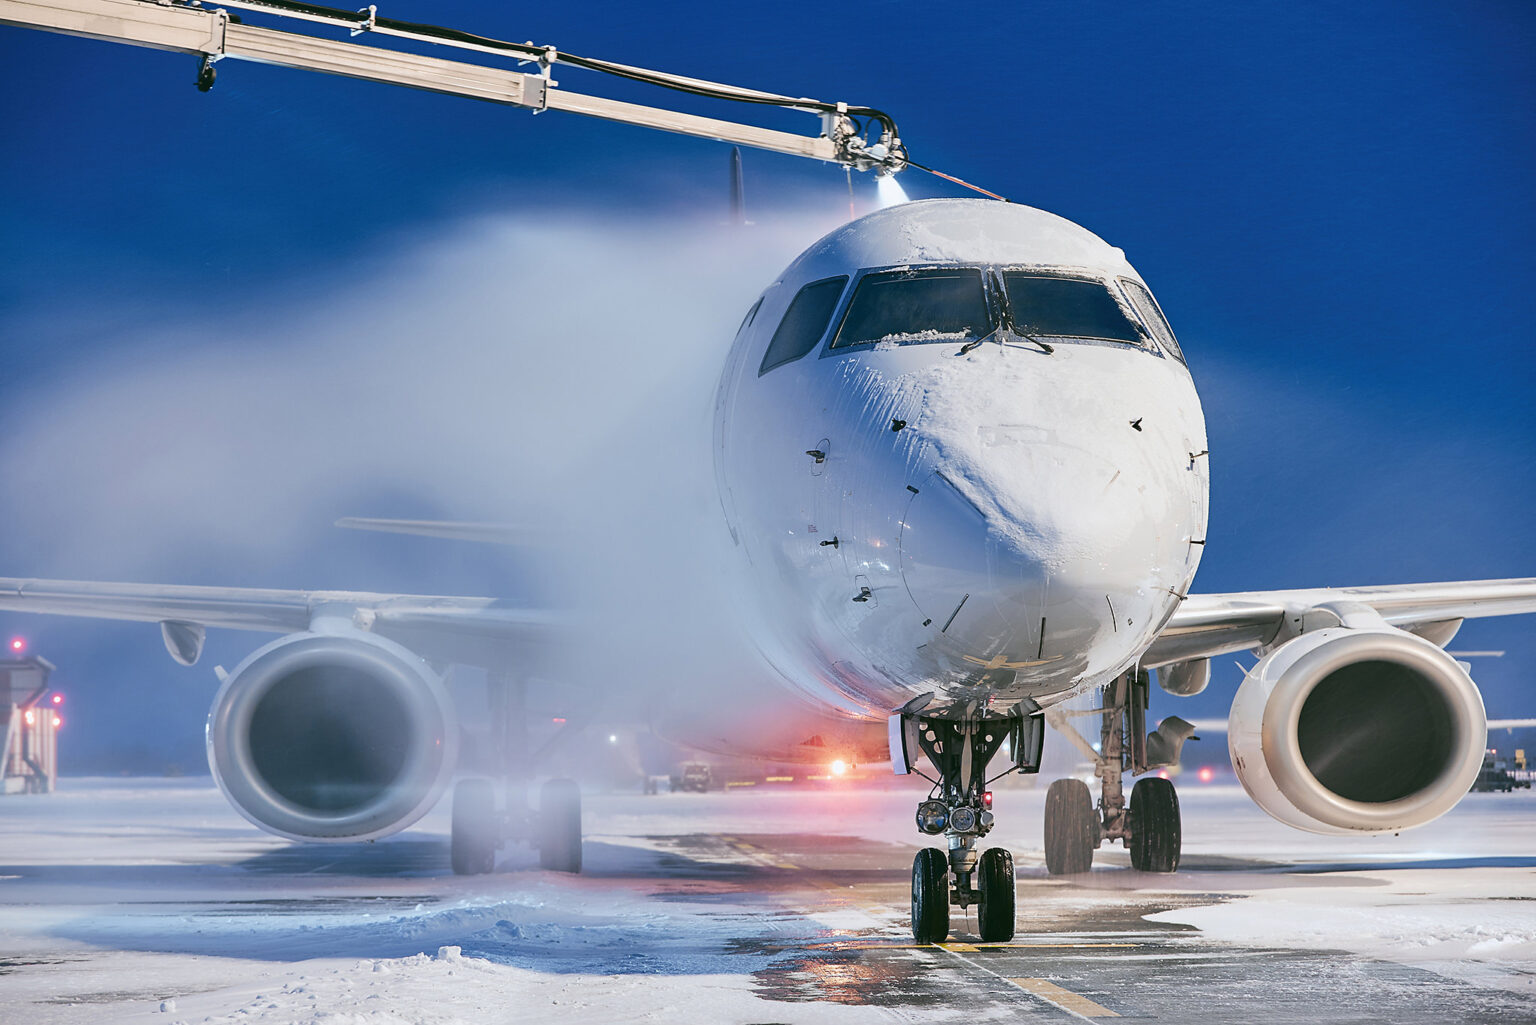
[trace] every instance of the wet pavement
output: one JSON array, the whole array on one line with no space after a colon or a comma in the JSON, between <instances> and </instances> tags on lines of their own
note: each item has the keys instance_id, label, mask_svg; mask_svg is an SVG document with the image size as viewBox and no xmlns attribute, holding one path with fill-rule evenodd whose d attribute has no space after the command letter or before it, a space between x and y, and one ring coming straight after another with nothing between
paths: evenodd
<instances>
[{"instance_id":1,"label":"wet pavement","mask_svg":"<svg viewBox=\"0 0 1536 1025\"><path fill-rule=\"evenodd\" d=\"M983 944L975 933L975 918L955 909L948 943L918 946L907 933L911 847L847 837L761 834L652 836L659 845L684 851L697 862L765 868L738 899L796 909L807 918L840 918L845 928L792 937L793 921L737 941L738 949L771 955L772 963L754 973L758 994L773 1002L821 1001L886 1008L896 1020L922 1020L930 1010L963 1008L976 1021L1058 1021L1130 1018L1186 1023L1219 1022L1285 1023L1536 1022L1536 999L1457 981L1424 969L1337 951L1237 946L1208 940L1191 926L1150 921L1144 915L1243 898L1220 890L1165 893L1138 892L1137 886L1157 887L1163 878L1110 868L1076 878L1022 877L1018 884L1019 931L1011 943ZM1234 869L1264 867L1230 862L1221 867L1235 881Z\"/></svg>"},{"instance_id":2,"label":"wet pavement","mask_svg":"<svg viewBox=\"0 0 1536 1025\"><path fill-rule=\"evenodd\" d=\"M999 791L993 844L1015 851L1019 931L1011 943L980 943L973 914L954 911L948 943L915 945L909 930L910 865L920 842L909 817L919 795L893 784L667 795L587 794L583 874L543 873L529 847L509 845L491 876L454 877L448 869L445 807L409 832L375 843L293 845L250 830L209 787L188 782L12 802L0 841L0 1020L44 1025L111 1020L155 1022L161 1000L179 998L189 1022L307 1022L346 1012L358 993L429 1008L456 996L502 1004L507 993L522 994L498 1020L796 1022L933 1021L1058 1022L1122 1018L1181 1023L1536 1023L1536 800L1475 795L1433 830L1377 839L1307 837L1267 820L1237 790L1187 793L1184 865L1172 876L1136 873L1119 847L1099 850L1090 874L1049 877L1038 844L1040 791ZM474 976L430 956L446 943L482 969ZM399 1021L488 1021L422 1012ZM578 995L585 1017L568 1017Z\"/></svg>"}]
</instances>

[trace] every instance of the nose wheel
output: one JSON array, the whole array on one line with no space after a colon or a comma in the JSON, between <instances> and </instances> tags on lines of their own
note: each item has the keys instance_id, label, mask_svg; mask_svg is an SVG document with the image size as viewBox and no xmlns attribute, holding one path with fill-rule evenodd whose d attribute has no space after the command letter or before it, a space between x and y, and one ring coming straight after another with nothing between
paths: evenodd
<instances>
[{"instance_id":1,"label":"nose wheel","mask_svg":"<svg viewBox=\"0 0 1536 1025\"><path fill-rule=\"evenodd\" d=\"M978 931L983 942L1005 942L1014 938L1016 922L1015 901L1016 892L1013 857L1007 849L992 848L983 852L979 862L977 874L980 882L980 900L978 906Z\"/></svg>"},{"instance_id":2,"label":"nose wheel","mask_svg":"<svg viewBox=\"0 0 1536 1025\"><path fill-rule=\"evenodd\" d=\"M914 940L919 943L939 943L947 939L949 931L949 864L943 852L934 848L924 848L918 852L913 864L912 880L911 923Z\"/></svg>"},{"instance_id":3,"label":"nose wheel","mask_svg":"<svg viewBox=\"0 0 1536 1025\"><path fill-rule=\"evenodd\" d=\"M1014 937L1016 917L1014 860L1010 852L999 847L978 851L978 844L995 825L990 784L1009 771L1038 772L1044 723L1034 702L1024 702L1001 714L973 702L963 707L927 712L931 695L909 704L890 718L890 734L893 768L899 774L917 773L934 784L928 798L919 805L916 818L920 833L945 836L948 849L923 848L912 863L911 931L917 943L942 943L950 933L950 907L977 907L978 931L983 942L1004 942ZM1010 745L1012 765L998 776L986 777L987 766L1005 743ZM918 752L926 757L938 774L930 776L913 765Z\"/></svg>"}]
</instances>

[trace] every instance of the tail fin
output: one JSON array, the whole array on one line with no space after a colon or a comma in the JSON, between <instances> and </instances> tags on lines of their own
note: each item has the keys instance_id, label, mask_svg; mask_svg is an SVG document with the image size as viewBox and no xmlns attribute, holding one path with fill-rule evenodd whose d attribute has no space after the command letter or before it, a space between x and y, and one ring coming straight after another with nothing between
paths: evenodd
<instances>
[{"instance_id":1,"label":"tail fin","mask_svg":"<svg viewBox=\"0 0 1536 1025\"><path fill-rule=\"evenodd\" d=\"M738 226L747 224L744 206L744 188L740 148L733 146L731 151L730 174L730 224Z\"/></svg>"}]
</instances>

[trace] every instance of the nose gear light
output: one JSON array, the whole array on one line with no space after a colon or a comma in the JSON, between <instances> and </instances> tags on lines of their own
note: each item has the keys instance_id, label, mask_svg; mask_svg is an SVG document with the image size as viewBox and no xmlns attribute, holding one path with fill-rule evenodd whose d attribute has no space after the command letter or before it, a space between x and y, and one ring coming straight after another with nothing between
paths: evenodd
<instances>
[{"instance_id":1,"label":"nose gear light","mask_svg":"<svg viewBox=\"0 0 1536 1025\"><path fill-rule=\"evenodd\" d=\"M919 829L924 833L932 835L944 832L949 823L949 810L943 802L936 800L926 800L919 805L916 815L916 821Z\"/></svg>"}]
</instances>

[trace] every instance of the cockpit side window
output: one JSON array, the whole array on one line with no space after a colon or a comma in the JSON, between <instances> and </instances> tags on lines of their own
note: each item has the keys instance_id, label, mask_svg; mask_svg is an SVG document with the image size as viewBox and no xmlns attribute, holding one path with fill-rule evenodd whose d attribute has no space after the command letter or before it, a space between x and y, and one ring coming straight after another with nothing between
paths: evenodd
<instances>
[{"instance_id":1,"label":"cockpit side window","mask_svg":"<svg viewBox=\"0 0 1536 1025\"><path fill-rule=\"evenodd\" d=\"M738 329L737 336L740 336L753 322L763 302L763 298L761 296L751 307L744 317Z\"/></svg>"},{"instance_id":2,"label":"cockpit side window","mask_svg":"<svg viewBox=\"0 0 1536 1025\"><path fill-rule=\"evenodd\" d=\"M859 282L839 330L830 347L834 349L870 343L900 344L981 339L996 328L987 302L981 270L972 268L946 268L942 269L890 271L867 274Z\"/></svg>"},{"instance_id":3,"label":"cockpit side window","mask_svg":"<svg viewBox=\"0 0 1536 1025\"><path fill-rule=\"evenodd\" d=\"M1120 277L1119 282L1139 314L1148 325L1160 344L1181 363L1186 363L1183 353L1163 313L1148 289L1137 281Z\"/></svg>"},{"instance_id":4,"label":"cockpit side window","mask_svg":"<svg viewBox=\"0 0 1536 1025\"><path fill-rule=\"evenodd\" d=\"M1147 346L1147 338L1103 282L1028 272L1006 271L1002 275L1014 327L1021 333L1032 336L1069 337L1105 340Z\"/></svg>"},{"instance_id":5,"label":"cockpit side window","mask_svg":"<svg viewBox=\"0 0 1536 1025\"><path fill-rule=\"evenodd\" d=\"M774 334L764 355L759 371L760 376L774 368L802 357L812 350L824 335L836 306L848 281L848 276L839 276L807 284L796 294Z\"/></svg>"}]
</instances>

